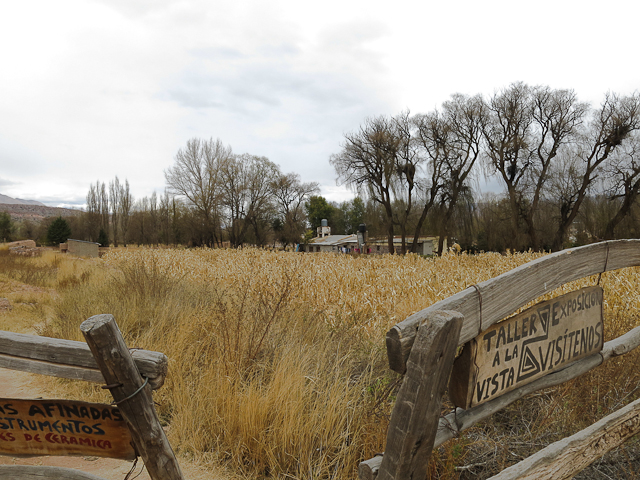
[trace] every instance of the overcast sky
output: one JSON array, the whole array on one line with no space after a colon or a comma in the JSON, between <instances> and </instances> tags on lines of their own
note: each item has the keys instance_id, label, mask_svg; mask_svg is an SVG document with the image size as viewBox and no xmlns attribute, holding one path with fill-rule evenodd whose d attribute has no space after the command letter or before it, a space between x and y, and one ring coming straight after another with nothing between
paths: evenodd
<instances>
[{"instance_id":1,"label":"overcast sky","mask_svg":"<svg viewBox=\"0 0 640 480\"><path fill-rule=\"evenodd\" d=\"M191 137L219 138L236 152L266 156L286 172L298 172L304 181L318 181L326 198L340 201L351 195L337 185L328 156L339 151L343 133L356 129L367 116L394 114L408 108L413 113L431 111L455 92L488 95L514 81L574 89L582 100L599 103L607 91L629 94L640 87L640 64L637 59L639 2L628 1L400 1L286 1L172 0L36 1L3 2L0 12L0 193L53 205L83 205L90 182L128 179L135 198L165 189L164 171L173 164L175 154Z\"/></svg>"}]
</instances>

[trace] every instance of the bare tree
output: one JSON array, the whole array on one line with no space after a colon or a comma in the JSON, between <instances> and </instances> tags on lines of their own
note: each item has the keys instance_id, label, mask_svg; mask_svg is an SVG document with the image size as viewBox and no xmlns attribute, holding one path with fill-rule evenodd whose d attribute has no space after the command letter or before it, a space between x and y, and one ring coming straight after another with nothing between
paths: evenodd
<instances>
[{"instance_id":1,"label":"bare tree","mask_svg":"<svg viewBox=\"0 0 640 480\"><path fill-rule=\"evenodd\" d=\"M469 178L481 153L482 135L482 127L485 122L485 106L480 96L470 97L456 93L451 99L443 104L442 111L416 117L421 142L430 159L432 171L438 175L432 177L429 199L427 206L431 207L438 199L441 215L438 253L442 254L445 238L449 238L452 218L462 195L468 201L470 192ZM417 244L416 238L413 244Z\"/></svg>"},{"instance_id":2,"label":"bare tree","mask_svg":"<svg viewBox=\"0 0 640 480\"><path fill-rule=\"evenodd\" d=\"M173 197L169 195L169 191L165 188L163 195L160 198L158 206L158 241L167 245L174 243L172 224L172 203Z\"/></svg>"},{"instance_id":3,"label":"bare tree","mask_svg":"<svg viewBox=\"0 0 640 480\"><path fill-rule=\"evenodd\" d=\"M246 230L246 225L244 221L246 214L247 180L246 178L247 174L244 162L236 157L229 156L220 166L221 194L220 201L223 208L224 224L230 243L234 247L238 247L243 243Z\"/></svg>"},{"instance_id":4,"label":"bare tree","mask_svg":"<svg viewBox=\"0 0 640 480\"><path fill-rule=\"evenodd\" d=\"M306 227L305 220L304 203L310 195L319 193L319 186L317 182L302 183L298 174L292 173L278 176L271 184L271 187L275 201L278 213L277 224L274 230L285 248L288 244L294 244L300 241L304 232Z\"/></svg>"},{"instance_id":5,"label":"bare tree","mask_svg":"<svg viewBox=\"0 0 640 480\"><path fill-rule=\"evenodd\" d=\"M614 215L606 224L604 235L604 239L613 239L615 229L630 212L632 207L637 201L640 191L640 136L636 131L611 157L605 166L605 182L606 186L605 193L611 203L615 202L617 207Z\"/></svg>"},{"instance_id":6,"label":"bare tree","mask_svg":"<svg viewBox=\"0 0 640 480\"><path fill-rule=\"evenodd\" d=\"M273 188L277 179L281 176L280 168L265 157L260 157L252 156L248 165L247 185L248 193L248 203L246 219L245 221L253 226L255 236L258 244L260 244L259 237L259 226L266 223L270 214L274 208L274 193ZM313 184L306 184L311 190L317 189L317 183ZM311 195L311 193L304 193L305 197Z\"/></svg>"},{"instance_id":7,"label":"bare tree","mask_svg":"<svg viewBox=\"0 0 640 480\"><path fill-rule=\"evenodd\" d=\"M129 229L129 222L134 200L130 190L128 179L125 179L125 184L120 186L120 194L119 192L120 206L119 213L123 243L125 247L127 246Z\"/></svg>"},{"instance_id":8,"label":"bare tree","mask_svg":"<svg viewBox=\"0 0 640 480\"><path fill-rule=\"evenodd\" d=\"M99 186L99 182L97 181L95 186L91 183L86 199L86 209L85 220L88 240L93 241L97 240L100 227L100 209Z\"/></svg>"},{"instance_id":9,"label":"bare tree","mask_svg":"<svg viewBox=\"0 0 640 480\"><path fill-rule=\"evenodd\" d=\"M149 208L149 218L148 233L149 243L157 246L159 242L158 228L159 230L158 199L155 191L150 195L148 204Z\"/></svg>"},{"instance_id":10,"label":"bare tree","mask_svg":"<svg viewBox=\"0 0 640 480\"><path fill-rule=\"evenodd\" d=\"M488 115L484 127L484 134L486 142L486 153L490 166L499 176L505 185L511 209L511 247L517 249L522 247L526 241L522 238L521 219L521 207L529 168L532 160L529 154L530 132L532 124L534 120L531 99L532 93L531 88L523 83L519 82L511 85L493 96L487 103Z\"/></svg>"},{"instance_id":11,"label":"bare tree","mask_svg":"<svg viewBox=\"0 0 640 480\"><path fill-rule=\"evenodd\" d=\"M520 203L520 211L526 226L531 246L536 250L540 248L539 229L536 223L536 214L540 211L540 206L552 166L560 150L566 146L578 140L579 130L583 123L589 108L587 103L578 102L575 92L571 90L553 90L548 87L538 87L533 90L532 101L533 130L530 150L531 164L528 170L527 195L527 201Z\"/></svg>"},{"instance_id":12,"label":"bare tree","mask_svg":"<svg viewBox=\"0 0 640 480\"><path fill-rule=\"evenodd\" d=\"M578 102L576 94L571 90L555 90L545 86L530 87L522 83L515 83L492 97L487 103L490 114L484 128L484 132L487 143L487 157L493 171L497 172L505 185L511 209L512 248L530 247L540 249L539 227L536 222L540 204L554 163L560 150L576 141L589 107L586 103Z\"/></svg>"},{"instance_id":13,"label":"bare tree","mask_svg":"<svg viewBox=\"0 0 640 480\"><path fill-rule=\"evenodd\" d=\"M97 182L96 186L100 185L99 186L99 192L98 197L99 201L100 223L100 227L104 232L108 240L109 237L109 232L110 230L109 225L110 221L109 206L109 198L106 186L104 182L99 183Z\"/></svg>"},{"instance_id":14,"label":"bare tree","mask_svg":"<svg viewBox=\"0 0 640 480\"><path fill-rule=\"evenodd\" d=\"M390 119L391 134L395 137L396 144L394 161L395 165L395 181L391 184L394 198L393 205L393 223L399 226L401 238L401 254L407 253L406 240L410 220L415 210L416 201L420 200L421 188L424 186L420 178L420 169L425 162L420 143L416 135L416 128L408 109ZM419 220L419 227L416 229L412 246L412 252L416 251L417 244L416 239L422 224Z\"/></svg>"},{"instance_id":15,"label":"bare tree","mask_svg":"<svg viewBox=\"0 0 640 480\"><path fill-rule=\"evenodd\" d=\"M358 192L378 203L384 208L386 221L388 248L390 253L394 253L394 213L393 209L394 197L394 184L397 180L397 158L401 140L394 134L392 122L385 117L381 116L366 120L357 132L345 134L341 152L330 156L330 162L334 167L338 176L338 181L353 188Z\"/></svg>"},{"instance_id":16,"label":"bare tree","mask_svg":"<svg viewBox=\"0 0 640 480\"><path fill-rule=\"evenodd\" d=\"M138 245L149 244L148 218L149 216L149 198L146 196L137 200L134 205L131 217L131 228L132 237Z\"/></svg>"},{"instance_id":17,"label":"bare tree","mask_svg":"<svg viewBox=\"0 0 640 480\"><path fill-rule=\"evenodd\" d=\"M120 221L119 211L121 207L121 186L117 175L109 184L109 201L114 247L118 247L120 229L119 231L119 219Z\"/></svg>"},{"instance_id":18,"label":"bare tree","mask_svg":"<svg viewBox=\"0 0 640 480\"><path fill-rule=\"evenodd\" d=\"M265 208L270 201L273 195L272 187L275 180L281 175L278 166L271 162L265 157L244 154L230 157L221 167L222 192L222 204L224 208L225 226L231 246L237 247L245 243L247 233L250 227L256 225L259 217L265 213Z\"/></svg>"},{"instance_id":19,"label":"bare tree","mask_svg":"<svg viewBox=\"0 0 640 480\"><path fill-rule=\"evenodd\" d=\"M205 141L195 138L187 141L185 148L179 149L176 155L174 166L165 171L165 178L172 192L185 198L188 203L200 216L205 235L204 242L210 246L221 241L218 231L220 224L220 210L222 194L221 167L227 162L232 154L231 148L223 145L219 139L215 141L212 139Z\"/></svg>"},{"instance_id":20,"label":"bare tree","mask_svg":"<svg viewBox=\"0 0 640 480\"><path fill-rule=\"evenodd\" d=\"M413 237L411 251L415 252L427 215L434 205L443 186L442 155L435 148L431 121L435 118L431 115L417 115L411 118L408 110L394 117L378 117L366 120L358 132L346 135L341 153L332 156L330 160L338 174L338 179L383 207L389 252L394 253L395 226L399 227L401 238L400 253L407 252L406 239L409 234Z\"/></svg>"},{"instance_id":21,"label":"bare tree","mask_svg":"<svg viewBox=\"0 0 640 480\"><path fill-rule=\"evenodd\" d=\"M558 225L552 245L553 250L561 249L569 229L579 212L582 203L597 179L603 173L603 167L606 161L621 149L621 145L629 140L631 134L640 128L640 95L636 94L622 97L615 94L608 93L599 109L592 111L591 120L579 143L574 144L565 154L565 174L573 177L564 180L563 188L554 192L559 205Z\"/></svg>"}]
</instances>

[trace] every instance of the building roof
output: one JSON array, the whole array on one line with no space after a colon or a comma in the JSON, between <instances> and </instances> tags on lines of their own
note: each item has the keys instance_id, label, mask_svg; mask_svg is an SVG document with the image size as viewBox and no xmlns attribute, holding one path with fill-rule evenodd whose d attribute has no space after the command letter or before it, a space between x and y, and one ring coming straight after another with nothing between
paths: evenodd
<instances>
[{"instance_id":1,"label":"building roof","mask_svg":"<svg viewBox=\"0 0 640 480\"><path fill-rule=\"evenodd\" d=\"M367 244L387 244L388 240L385 238L371 238L367 240ZM418 238L418 243L422 243L430 241L437 241L439 237L435 236L422 236ZM403 241L401 236L394 236L393 240L394 244L399 244ZM406 243L413 243L413 236L406 236Z\"/></svg>"},{"instance_id":2,"label":"building roof","mask_svg":"<svg viewBox=\"0 0 640 480\"><path fill-rule=\"evenodd\" d=\"M347 243L357 243L357 235L353 234L351 235L332 235L324 237L316 237L309 242L316 245L324 245L328 246L343 245Z\"/></svg>"},{"instance_id":3,"label":"building roof","mask_svg":"<svg viewBox=\"0 0 640 480\"><path fill-rule=\"evenodd\" d=\"M85 241L83 240L78 240L69 238L68 240L67 238L67 243L70 242L75 242L91 244L100 245L102 245L96 242Z\"/></svg>"}]
</instances>

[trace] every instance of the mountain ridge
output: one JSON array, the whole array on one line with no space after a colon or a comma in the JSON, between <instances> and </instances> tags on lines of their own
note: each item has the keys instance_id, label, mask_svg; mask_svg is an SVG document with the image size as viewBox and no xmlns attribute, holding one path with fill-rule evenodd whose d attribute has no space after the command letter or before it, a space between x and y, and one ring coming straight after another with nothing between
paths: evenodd
<instances>
[{"instance_id":1,"label":"mountain ridge","mask_svg":"<svg viewBox=\"0 0 640 480\"><path fill-rule=\"evenodd\" d=\"M0 204L19 205L28 205L47 206L40 202L33 200L28 200L10 197L6 195L0 193Z\"/></svg>"}]
</instances>

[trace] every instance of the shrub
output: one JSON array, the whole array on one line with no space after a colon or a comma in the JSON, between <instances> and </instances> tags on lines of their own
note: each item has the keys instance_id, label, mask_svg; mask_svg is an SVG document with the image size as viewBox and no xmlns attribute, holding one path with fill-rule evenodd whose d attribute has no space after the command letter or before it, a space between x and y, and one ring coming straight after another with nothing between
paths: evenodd
<instances>
[{"instance_id":1,"label":"shrub","mask_svg":"<svg viewBox=\"0 0 640 480\"><path fill-rule=\"evenodd\" d=\"M49 243L53 245L57 245L64 242L68 239L71 234L71 230L69 225L67 221L61 217L58 217L52 222L47 231L47 239Z\"/></svg>"}]
</instances>

